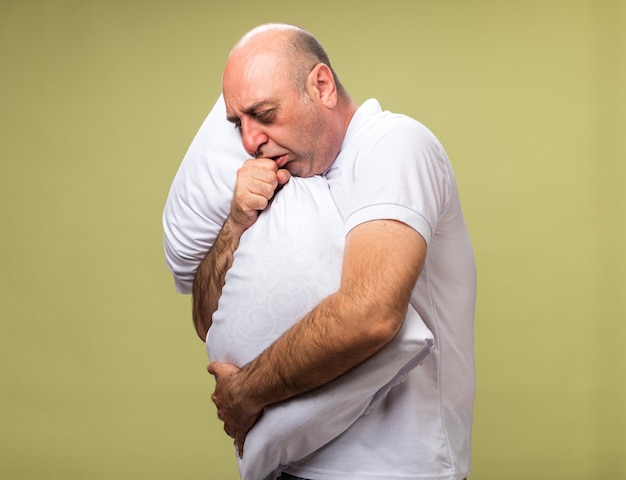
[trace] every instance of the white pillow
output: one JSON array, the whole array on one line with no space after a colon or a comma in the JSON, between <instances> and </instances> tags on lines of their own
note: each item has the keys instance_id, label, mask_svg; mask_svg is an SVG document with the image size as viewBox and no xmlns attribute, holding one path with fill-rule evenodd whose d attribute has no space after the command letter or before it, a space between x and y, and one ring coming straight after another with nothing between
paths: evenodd
<instances>
[{"instance_id":1,"label":"white pillow","mask_svg":"<svg viewBox=\"0 0 626 480\"><path fill-rule=\"evenodd\" d=\"M226 119L226 112L222 96L220 96L194 138L180 166L171 186L163 213L164 245L167 264L174 277L176 289L179 293L190 294L197 267L211 247L229 212L237 171L244 161L250 157L243 149L239 133Z\"/></svg>"},{"instance_id":2,"label":"white pillow","mask_svg":"<svg viewBox=\"0 0 626 480\"><path fill-rule=\"evenodd\" d=\"M344 240L344 223L323 177L292 178L275 197L253 226L243 234L207 337L207 350L211 360L228 362L241 366L253 359L287 329L339 286ZM321 388L268 408L248 434L242 459L238 459L241 478L245 480L274 479L292 462L299 460L323 446L344 431L362 415L366 413L397 383L427 356L433 343L432 336L415 310L410 305L403 328L389 344L365 362L333 382ZM237 169L248 156L241 148L239 135L225 120L225 109L221 96L195 138L174 180L164 212L165 248L168 264L174 275L178 292L189 292L197 266L212 244L228 214Z\"/></svg>"},{"instance_id":3,"label":"white pillow","mask_svg":"<svg viewBox=\"0 0 626 480\"><path fill-rule=\"evenodd\" d=\"M309 178L293 178L282 189L252 227L241 238L207 337L207 350L210 358L242 366L251 361L298 320L339 287L344 243L344 222L330 194L326 180L320 176ZM341 433L377 403L397 383L429 353L433 338L414 309L410 307L403 328L394 340L374 356L345 375L323 388L267 408L246 439L243 459L239 460L240 477L245 480L273 479L291 463L317 450Z\"/></svg>"}]
</instances>

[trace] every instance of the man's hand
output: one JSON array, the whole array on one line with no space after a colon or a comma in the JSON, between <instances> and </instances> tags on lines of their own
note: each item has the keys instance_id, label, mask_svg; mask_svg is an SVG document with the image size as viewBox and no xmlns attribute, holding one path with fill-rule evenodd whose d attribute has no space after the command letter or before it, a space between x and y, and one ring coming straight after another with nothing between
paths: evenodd
<instances>
[{"instance_id":1,"label":"man's hand","mask_svg":"<svg viewBox=\"0 0 626 480\"><path fill-rule=\"evenodd\" d=\"M245 397L239 393L238 374L240 369L232 364L217 362L213 362L208 365L207 371L215 377L216 383L216 387L212 398L217 408L218 417L224 422L224 429L227 434L235 440L239 456L243 458L244 443L246 435L261 415L262 409L245 403Z\"/></svg>"},{"instance_id":2,"label":"man's hand","mask_svg":"<svg viewBox=\"0 0 626 480\"><path fill-rule=\"evenodd\" d=\"M237 179L231 207L230 219L244 232L256 221L261 211L267 207L277 188L287 183L291 175L286 169L279 169L273 160L265 158L247 160L237 172Z\"/></svg>"}]
</instances>

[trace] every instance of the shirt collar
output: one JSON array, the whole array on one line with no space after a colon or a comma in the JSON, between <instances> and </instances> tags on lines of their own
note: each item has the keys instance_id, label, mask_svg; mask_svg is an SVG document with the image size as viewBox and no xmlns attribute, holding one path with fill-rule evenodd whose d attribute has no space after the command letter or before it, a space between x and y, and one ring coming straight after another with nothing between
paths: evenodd
<instances>
[{"instance_id":1,"label":"shirt collar","mask_svg":"<svg viewBox=\"0 0 626 480\"><path fill-rule=\"evenodd\" d=\"M361 130L363 126L369 122L373 116L381 113L382 109L379 103L376 99L367 99L356 111L351 119L344 137L340 151L334 162L324 174L326 176L339 169L343 161L343 154L346 150L348 146Z\"/></svg>"}]
</instances>

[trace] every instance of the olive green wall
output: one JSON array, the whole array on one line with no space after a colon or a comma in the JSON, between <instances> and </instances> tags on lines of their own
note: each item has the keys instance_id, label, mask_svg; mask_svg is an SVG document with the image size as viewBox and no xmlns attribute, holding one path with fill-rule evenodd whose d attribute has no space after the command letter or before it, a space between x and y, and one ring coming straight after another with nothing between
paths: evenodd
<instances>
[{"instance_id":1,"label":"olive green wall","mask_svg":"<svg viewBox=\"0 0 626 480\"><path fill-rule=\"evenodd\" d=\"M236 479L236 468L229 439L223 434L209 398L212 388L203 347L192 332L188 298L176 295L162 255L160 216L170 182L188 145L219 91L221 71L229 48L248 28L271 20L298 23L315 33L326 47L340 76L358 102L376 96L386 108L412 115L430 127L444 142L456 170L477 257L479 281L476 339L478 372L473 479L626 479L626 141L626 9L624 1L539 1L513 2L480 0L380 1L244 1L0 0L0 392L0 479Z\"/></svg>"}]
</instances>

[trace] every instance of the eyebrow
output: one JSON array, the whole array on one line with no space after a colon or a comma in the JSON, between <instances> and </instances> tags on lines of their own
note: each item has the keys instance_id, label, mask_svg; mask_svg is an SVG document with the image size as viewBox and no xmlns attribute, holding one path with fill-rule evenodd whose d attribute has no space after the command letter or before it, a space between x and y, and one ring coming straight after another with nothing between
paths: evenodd
<instances>
[{"instance_id":1,"label":"eyebrow","mask_svg":"<svg viewBox=\"0 0 626 480\"><path fill-rule=\"evenodd\" d=\"M273 106L273 103L267 100L263 100L255 103L243 111L243 114L250 115L254 115L255 111L259 110L261 108L267 106ZM232 123L236 123L240 121L240 118L234 115L227 115L227 120Z\"/></svg>"}]
</instances>

